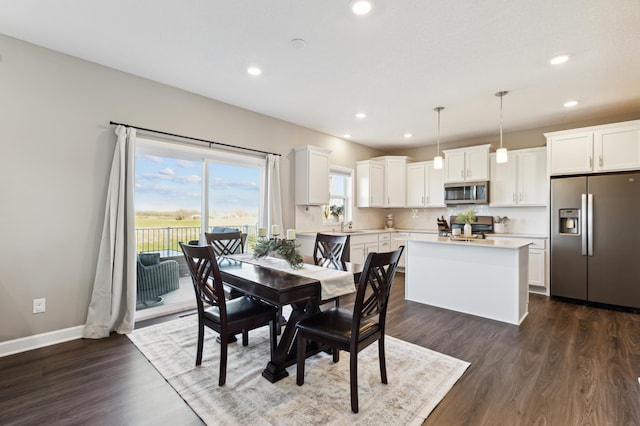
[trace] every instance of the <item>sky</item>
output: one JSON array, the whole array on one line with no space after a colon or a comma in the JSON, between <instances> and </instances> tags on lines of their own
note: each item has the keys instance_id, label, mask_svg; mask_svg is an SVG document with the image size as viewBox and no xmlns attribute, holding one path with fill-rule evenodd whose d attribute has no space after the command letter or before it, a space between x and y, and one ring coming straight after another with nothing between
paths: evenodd
<instances>
[{"instance_id":1,"label":"sky","mask_svg":"<svg viewBox=\"0 0 640 426\"><path fill-rule=\"evenodd\" d=\"M135 197L136 211L173 211L181 209L192 210L200 210L201 204L202 166L200 162L148 155L136 155ZM238 210L243 210L257 215L259 204L260 170L256 168L245 167L218 163L209 163L210 171L210 212L232 212Z\"/></svg>"}]
</instances>

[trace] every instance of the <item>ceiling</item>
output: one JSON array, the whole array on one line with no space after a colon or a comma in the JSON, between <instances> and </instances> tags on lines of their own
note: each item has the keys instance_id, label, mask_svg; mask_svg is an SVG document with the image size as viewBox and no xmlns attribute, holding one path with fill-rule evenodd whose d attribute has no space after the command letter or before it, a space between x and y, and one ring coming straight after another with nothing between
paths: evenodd
<instances>
[{"instance_id":1,"label":"ceiling","mask_svg":"<svg viewBox=\"0 0 640 426\"><path fill-rule=\"evenodd\" d=\"M350 12L348 0L48 0L0 0L0 33L240 107L342 138L348 133L352 141L385 150L434 144L437 137L437 106L445 106L441 114L441 142L486 136L489 142L498 140L501 101L494 94L504 89L510 92L503 100L504 132L549 126L640 111L640 0L377 0L371 14L359 17ZM555 67L547 62L558 53L570 53L571 61ZM249 65L259 66L264 72L256 78L245 71ZM574 108L562 107L566 100L579 100ZM355 118L356 112L366 112L366 119ZM295 38L304 40L304 47L296 47ZM413 135L409 140L402 136L407 132Z\"/></svg>"}]
</instances>

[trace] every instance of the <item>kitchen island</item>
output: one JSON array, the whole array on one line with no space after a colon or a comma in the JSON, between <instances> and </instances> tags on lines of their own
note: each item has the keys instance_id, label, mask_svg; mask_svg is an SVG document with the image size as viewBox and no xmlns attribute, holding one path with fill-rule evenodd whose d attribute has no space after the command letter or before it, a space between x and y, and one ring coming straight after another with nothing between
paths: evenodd
<instances>
[{"instance_id":1,"label":"kitchen island","mask_svg":"<svg viewBox=\"0 0 640 426\"><path fill-rule=\"evenodd\" d=\"M528 314L528 248L529 242L513 240L492 240L488 239L456 241L447 237L440 237L433 235L425 235L407 240L405 276L405 298L409 300L509 323L519 325Z\"/></svg>"}]
</instances>

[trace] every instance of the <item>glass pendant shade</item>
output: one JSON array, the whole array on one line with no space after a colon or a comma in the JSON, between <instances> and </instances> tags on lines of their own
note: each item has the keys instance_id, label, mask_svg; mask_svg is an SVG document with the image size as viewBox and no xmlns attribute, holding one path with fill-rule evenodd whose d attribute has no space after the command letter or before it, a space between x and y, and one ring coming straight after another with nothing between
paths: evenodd
<instances>
[{"instance_id":1,"label":"glass pendant shade","mask_svg":"<svg viewBox=\"0 0 640 426\"><path fill-rule=\"evenodd\" d=\"M434 169L442 169L443 167L443 157L439 155L433 158L433 165Z\"/></svg>"},{"instance_id":2,"label":"glass pendant shade","mask_svg":"<svg viewBox=\"0 0 640 426\"><path fill-rule=\"evenodd\" d=\"M496 150L496 162L499 163L504 163L508 162L508 156L507 149L505 148L500 148Z\"/></svg>"},{"instance_id":3,"label":"glass pendant shade","mask_svg":"<svg viewBox=\"0 0 640 426\"><path fill-rule=\"evenodd\" d=\"M503 147L503 97L509 93L508 91L500 91L494 95L500 98L500 148L496 150L496 163L504 163L508 162L508 158L507 149Z\"/></svg>"}]
</instances>

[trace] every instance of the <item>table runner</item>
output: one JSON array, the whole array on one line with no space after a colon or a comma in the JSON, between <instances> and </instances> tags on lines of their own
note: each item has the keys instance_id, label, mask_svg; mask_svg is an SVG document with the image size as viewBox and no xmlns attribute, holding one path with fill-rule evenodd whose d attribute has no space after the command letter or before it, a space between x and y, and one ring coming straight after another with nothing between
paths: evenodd
<instances>
[{"instance_id":1,"label":"table runner","mask_svg":"<svg viewBox=\"0 0 640 426\"><path fill-rule=\"evenodd\" d=\"M281 271L295 275L318 280L321 284L321 299L326 300L355 292L355 286L352 272L342 271L304 263L301 269L292 269L286 260L273 257L254 258L253 254L243 254L227 255L228 258Z\"/></svg>"}]
</instances>

